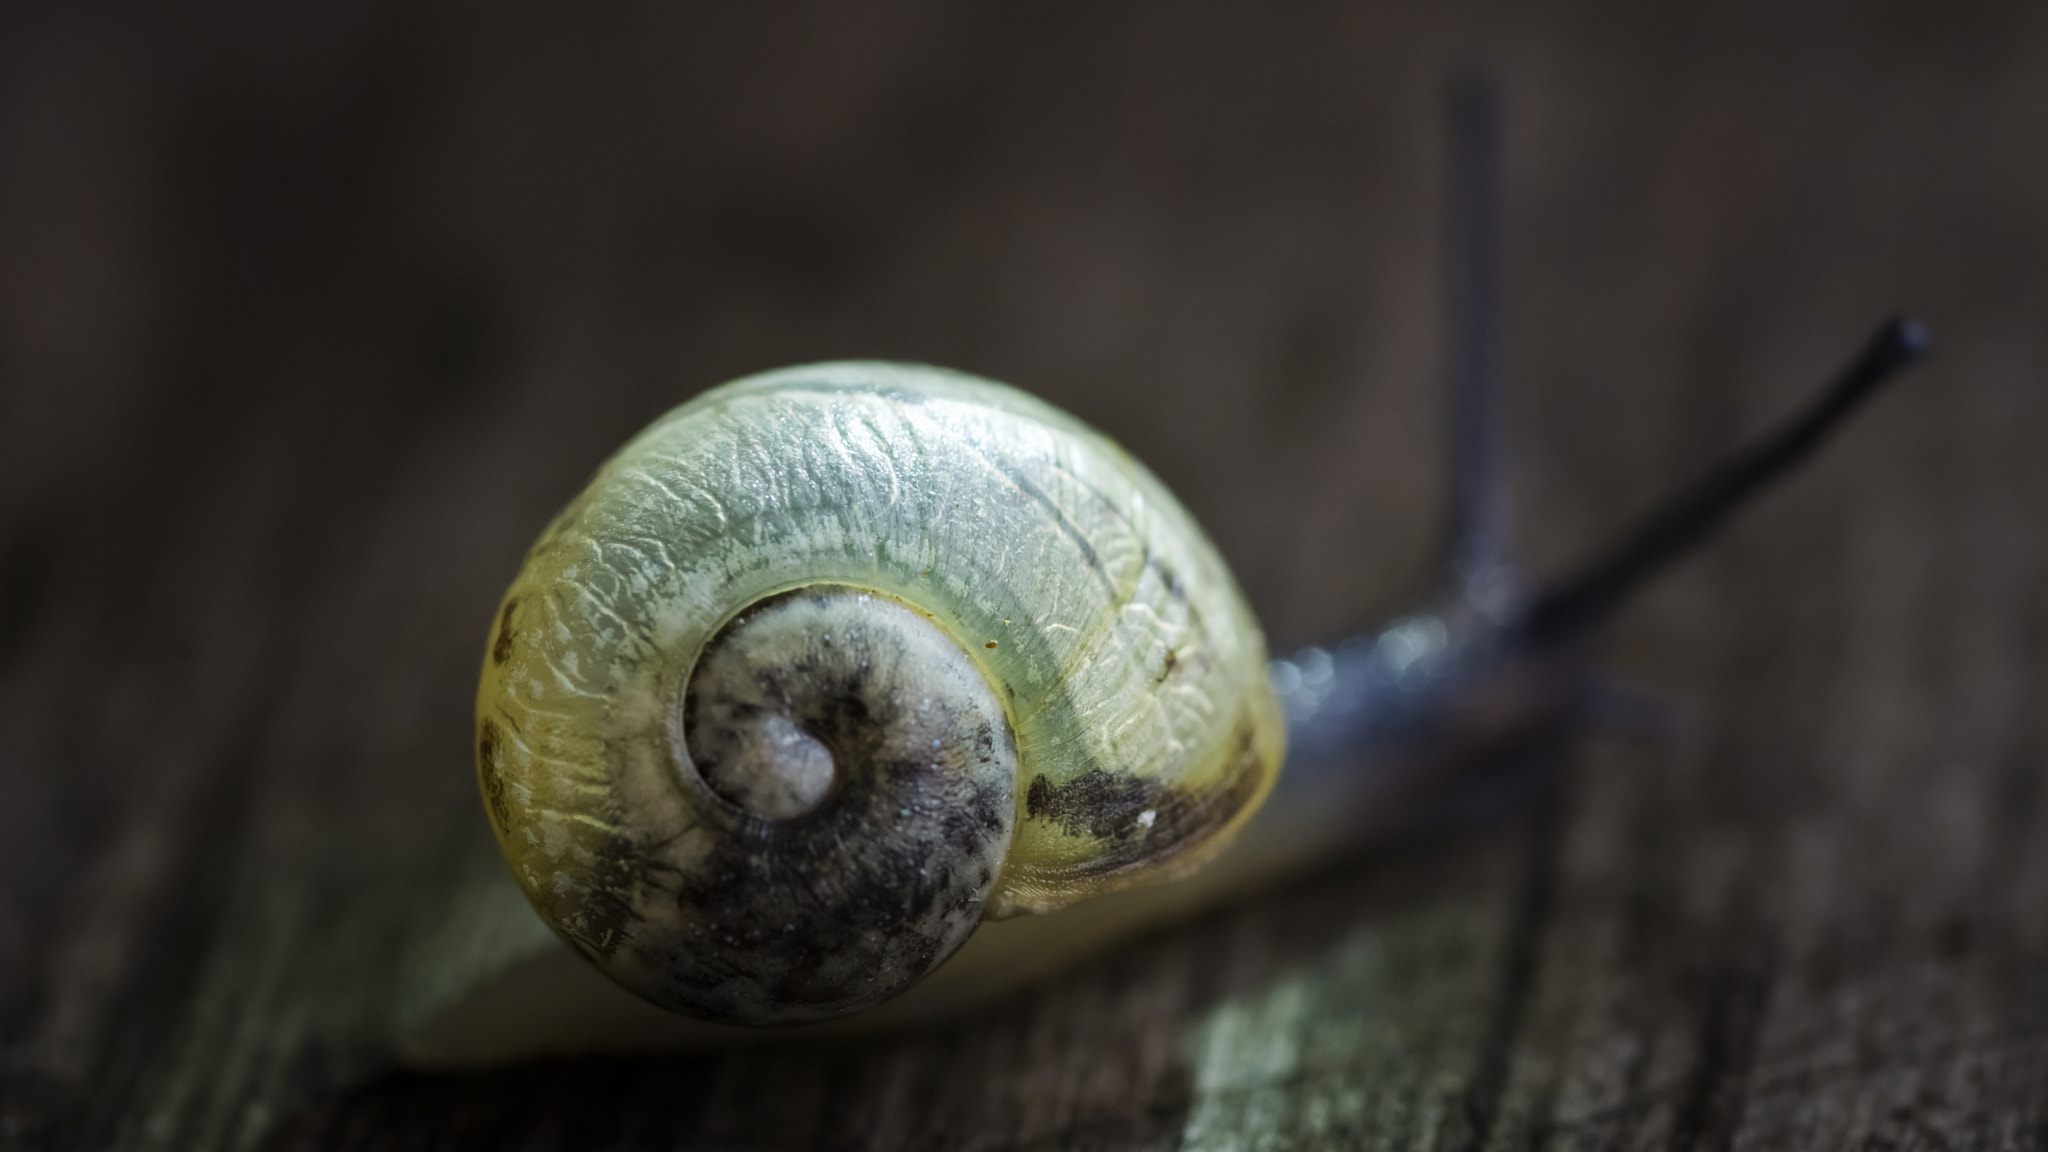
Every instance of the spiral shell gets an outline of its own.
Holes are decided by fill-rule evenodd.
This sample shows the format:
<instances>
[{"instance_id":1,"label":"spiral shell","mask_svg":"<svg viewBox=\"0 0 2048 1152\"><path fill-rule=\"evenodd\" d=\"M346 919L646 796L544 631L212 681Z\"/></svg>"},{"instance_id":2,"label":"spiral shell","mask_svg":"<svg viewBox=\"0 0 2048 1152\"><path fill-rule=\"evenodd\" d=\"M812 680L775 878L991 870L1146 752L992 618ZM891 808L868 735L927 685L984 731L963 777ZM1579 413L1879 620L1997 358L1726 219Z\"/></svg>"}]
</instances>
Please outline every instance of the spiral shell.
<instances>
[{"instance_id":1,"label":"spiral shell","mask_svg":"<svg viewBox=\"0 0 2048 1152\"><path fill-rule=\"evenodd\" d=\"M498 842L528 898L559 934L614 979L660 1005L715 1021L785 1024L829 1018L891 997L944 960L984 918L1053 910L1090 895L1183 874L1211 857L1262 800L1282 761L1283 731L1257 626L1215 550L1161 483L1114 444L1069 416L1010 387L937 368L838 362L783 370L728 383L666 414L624 447L544 532L503 600L485 659L477 709L479 779Z\"/></svg>"}]
</instances>

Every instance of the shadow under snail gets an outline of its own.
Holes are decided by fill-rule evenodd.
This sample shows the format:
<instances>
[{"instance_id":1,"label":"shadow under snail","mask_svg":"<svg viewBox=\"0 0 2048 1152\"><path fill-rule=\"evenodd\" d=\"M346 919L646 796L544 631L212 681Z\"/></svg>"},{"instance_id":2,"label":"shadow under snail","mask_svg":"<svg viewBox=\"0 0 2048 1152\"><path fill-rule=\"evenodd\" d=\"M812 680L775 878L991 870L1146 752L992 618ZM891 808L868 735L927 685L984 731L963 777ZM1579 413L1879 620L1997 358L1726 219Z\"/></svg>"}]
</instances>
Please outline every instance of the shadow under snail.
<instances>
[{"instance_id":1,"label":"shadow under snail","mask_svg":"<svg viewBox=\"0 0 2048 1152\"><path fill-rule=\"evenodd\" d=\"M463 998L409 1041L420 1063L471 1063L576 1047L638 1047L719 1037L717 1025L894 1024L938 1015L1054 969L1103 941L1302 870L1359 843L1403 793L1523 788L1606 699L1584 641L1632 590L1809 450L1883 380L1926 347L1918 323L1891 321L1813 406L1664 505L1573 576L1535 587L1509 557L1498 427L1497 125L1490 96L1469 91L1458 101L1454 193L1454 527L1440 585L1424 608L1363 635L1270 664L1257 624L1216 550L1159 481L1099 432L1018 390L942 369L887 363L830 363L775 371L715 388L659 419L619 451L544 532L501 604L485 658L477 708L479 782L499 845L526 897L558 936L620 986L701 1024L622 1004L565 974L561 952Z\"/></svg>"}]
</instances>

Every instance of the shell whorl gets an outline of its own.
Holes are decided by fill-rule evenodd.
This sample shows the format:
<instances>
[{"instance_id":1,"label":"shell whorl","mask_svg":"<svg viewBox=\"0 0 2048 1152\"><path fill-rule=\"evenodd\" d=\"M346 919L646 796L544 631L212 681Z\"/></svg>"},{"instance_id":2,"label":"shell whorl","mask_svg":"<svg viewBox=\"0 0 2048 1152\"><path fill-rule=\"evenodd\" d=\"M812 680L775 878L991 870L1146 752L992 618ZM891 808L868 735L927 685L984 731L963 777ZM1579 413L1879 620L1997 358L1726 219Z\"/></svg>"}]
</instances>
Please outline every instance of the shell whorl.
<instances>
[{"instance_id":1,"label":"shell whorl","mask_svg":"<svg viewBox=\"0 0 2048 1152\"><path fill-rule=\"evenodd\" d=\"M1212 855L1265 795L1282 757L1280 713L1265 682L1263 640L1219 556L1161 484L1115 445L1061 412L1001 384L920 366L847 362L780 370L717 388L661 418L622 449L544 533L503 600L477 698L480 782L501 847L530 900L561 935L615 979L659 1004L709 1018L762 1024L827 1018L890 996L944 959L982 917L1050 910L1095 893L1184 873Z\"/></svg>"}]
</instances>

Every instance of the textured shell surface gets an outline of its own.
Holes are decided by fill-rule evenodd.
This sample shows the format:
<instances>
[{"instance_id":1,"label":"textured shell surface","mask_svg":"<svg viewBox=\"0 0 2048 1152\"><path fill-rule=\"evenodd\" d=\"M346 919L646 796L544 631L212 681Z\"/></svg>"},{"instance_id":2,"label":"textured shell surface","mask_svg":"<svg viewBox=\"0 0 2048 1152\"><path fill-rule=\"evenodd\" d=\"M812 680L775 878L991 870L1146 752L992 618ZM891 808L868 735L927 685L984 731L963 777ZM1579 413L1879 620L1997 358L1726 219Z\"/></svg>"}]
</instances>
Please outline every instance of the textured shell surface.
<instances>
[{"instance_id":1,"label":"textured shell surface","mask_svg":"<svg viewBox=\"0 0 2048 1152\"><path fill-rule=\"evenodd\" d=\"M489 643L477 703L479 778L499 844L525 892L556 931L614 978L660 1003L720 1018L807 1020L862 1006L874 996L843 997L786 1014L746 1009L747 960L693 960L721 935L735 947L800 923L838 924L821 908L757 908L679 930L692 901L756 899L753 846L814 823L828 842L897 835L896 823L827 825L829 813L765 822L718 800L691 766L680 701L707 644L760 604L807 589L842 589L910 609L953 640L986 684L1008 731L934 753L931 772L1011 772L986 819L900 809L904 821L942 839L969 835L992 862L975 893L924 877L923 847L869 862L929 897L930 929L901 957L879 942L868 963L905 966L910 980L944 959L981 917L1052 910L1092 894L1184 873L1211 857L1264 797L1282 761L1283 726L1266 678L1263 638L1218 553L1161 483L1115 444L1072 417L1005 385L925 366L840 362L779 370L717 387L663 416L622 448L544 532L503 600ZM878 906L894 900L850 882L832 897ZM679 966L724 991L680 992L670 971ZM798 952L770 964L810 969L822 960Z\"/></svg>"}]
</instances>

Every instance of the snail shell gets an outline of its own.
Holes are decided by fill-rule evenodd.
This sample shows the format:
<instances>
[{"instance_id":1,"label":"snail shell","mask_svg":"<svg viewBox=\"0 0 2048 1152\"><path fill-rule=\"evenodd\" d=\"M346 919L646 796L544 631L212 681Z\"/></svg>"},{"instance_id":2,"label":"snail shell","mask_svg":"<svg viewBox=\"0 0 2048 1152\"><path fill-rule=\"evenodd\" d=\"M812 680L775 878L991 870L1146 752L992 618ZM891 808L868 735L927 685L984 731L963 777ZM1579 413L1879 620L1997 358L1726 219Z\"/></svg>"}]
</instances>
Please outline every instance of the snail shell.
<instances>
[{"instance_id":1,"label":"snail shell","mask_svg":"<svg viewBox=\"0 0 2048 1152\"><path fill-rule=\"evenodd\" d=\"M788 369L728 383L667 414L626 445L544 532L504 598L485 658L477 708L479 779L498 842L526 896L560 935L612 978L657 1004L708 1020L758 1024L822 1021L902 992L952 953L983 919L1053 910L1092 895L1186 874L1218 851L1269 790L1285 741L1258 627L1214 548L1157 479L1111 442L1068 415L1006 386L934 367L840 362Z\"/></svg>"}]
</instances>

